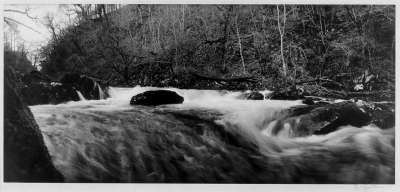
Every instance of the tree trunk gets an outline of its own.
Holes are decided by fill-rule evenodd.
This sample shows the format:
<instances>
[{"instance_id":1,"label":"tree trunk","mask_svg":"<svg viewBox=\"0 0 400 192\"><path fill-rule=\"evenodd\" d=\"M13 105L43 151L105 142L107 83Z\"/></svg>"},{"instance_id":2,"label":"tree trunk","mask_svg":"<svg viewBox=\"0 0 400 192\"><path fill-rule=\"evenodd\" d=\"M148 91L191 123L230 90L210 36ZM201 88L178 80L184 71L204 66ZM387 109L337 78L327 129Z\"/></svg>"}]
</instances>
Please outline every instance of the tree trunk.
<instances>
[{"instance_id":1,"label":"tree trunk","mask_svg":"<svg viewBox=\"0 0 400 192\"><path fill-rule=\"evenodd\" d=\"M283 15L283 24L281 27L280 18L280 12L279 5L277 5L277 22L278 28L280 35L280 47L281 57L283 73L285 83L286 85L287 77L287 65L285 61L284 54L284 35L285 31L286 15L286 8L284 4L283 6L284 10Z\"/></svg>"},{"instance_id":2,"label":"tree trunk","mask_svg":"<svg viewBox=\"0 0 400 192\"><path fill-rule=\"evenodd\" d=\"M225 72L226 70L226 56L227 44L228 40L229 32L228 28L230 20L230 14L232 11L232 6L229 6L228 10L225 13L224 23L224 27L223 32L224 30L224 35L222 39L222 43L221 45L223 46L221 51L222 63L222 71Z\"/></svg>"},{"instance_id":3,"label":"tree trunk","mask_svg":"<svg viewBox=\"0 0 400 192\"><path fill-rule=\"evenodd\" d=\"M238 40L239 49L240 53L242 66L243 72L245 74L246 74L246 70L244 61L242 48L240 36L238 22L238 14L236 17L236 32Z\"/></svg>"}]
</instances>

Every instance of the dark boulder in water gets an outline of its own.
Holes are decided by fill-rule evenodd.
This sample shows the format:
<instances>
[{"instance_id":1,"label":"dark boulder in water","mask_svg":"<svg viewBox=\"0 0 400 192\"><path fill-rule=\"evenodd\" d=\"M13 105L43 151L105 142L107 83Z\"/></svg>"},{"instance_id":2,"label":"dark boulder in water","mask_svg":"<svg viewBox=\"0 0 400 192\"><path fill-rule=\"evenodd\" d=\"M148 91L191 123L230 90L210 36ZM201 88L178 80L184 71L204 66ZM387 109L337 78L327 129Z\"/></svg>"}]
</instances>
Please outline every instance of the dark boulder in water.
<instances>
[{"instance_id":1,"label":"dark boulder in water","mask_svg":"<svg viewBox=\"0 0 400 192\"><path fill-rule=\"evenodd\" d=\"M176 93L177 92L166 90L155 90L151 91L147 91L134 96L131 98L130 103L132 105L140 105L153 106L167 104L178 104L183 103L184 99L184 98Z\"/></svg>"},{"instance_id":2,"label":"dark boulder in water","mask_svg":"<svg viewBox=\"0 0 400 192\"><path fill-rule=\"evenodd\" d=\"M326 98L311 96L306 96L305 99L303 99L302 103L308 105L315 105L322 106L324 105L333 103L333 101L335 100Z\"/></svg>"},{"instance_id":3,"label":"dark boulder in water","mask_svg":"<svg viewBox=\"0 0 400 192\"><path fill-rule=\"evenodd\" d=\"M4 182L63 182L63 177L53 165L43 140L42 135L35 121L31 112L19 97L15 89L16 85L12 70L6 68L4 88Z\"/></svg>"},{"instance_id":4,"label":"dark boulder in water","mask_svg":"<svg viewBox=\"0 0 400 192\"><path fill-rule=\"evenodd\" d=\"M316 103L315 102L312 98L307 98L303 100L303 103L308 105L312 105Z\"/></svg>"},{"instance_id":5,"label":"dark boulder in water","mask_svg":"<svg viewBox=\"0 0 400 192\"><path fill-rule=\"evenodd\" d=\"M336 130L342 126L349 125L357 127L361 127L370 124L372 119L371 115L365 108L365 106L360 106L353 102L346 101L344 102L328 104L321 106L304 106L294 107L288 110L272 124L271 131L273 135L285 134L290 137L294 137L305 136L313 134L327 134Z\"/></svg>"},{"instance_id":6,"label":"dark boulder in water","mask_svg":"<svg viewBox=\"0 0 400 192\"><path fill-rule=\"evenodd\" d=\"M249 100L264 100L264 95L259 92L255 91L253 91L251 92L246 94L246 99Z\"/></svg>"}]
</instances>

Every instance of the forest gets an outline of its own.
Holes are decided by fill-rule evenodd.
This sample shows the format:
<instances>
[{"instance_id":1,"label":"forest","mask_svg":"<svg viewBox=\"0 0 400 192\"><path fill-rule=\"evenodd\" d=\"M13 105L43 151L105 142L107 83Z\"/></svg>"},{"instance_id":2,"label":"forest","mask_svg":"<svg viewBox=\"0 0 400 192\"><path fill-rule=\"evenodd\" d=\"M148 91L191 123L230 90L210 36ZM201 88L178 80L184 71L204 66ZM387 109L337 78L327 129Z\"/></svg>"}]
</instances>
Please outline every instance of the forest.
<instances>
[{"instance_id":1,"label":"forest","mask_svg":"<svg viewBox=\"0 0 400 192\"><path fill-rule=\"evenodd\" d=\"M338 5L334 6L324 5L127 5L123 6L107 5L80 5L73 5L78 18L74 24L60 29L51 17L47 17L46 24L52 34L52 38L48 44L40 49L38 56L40 63L39 69L44 74L56 80L66 73L76 73L88 75L102 80L112 86L131 86L136 85L166 87L239 90L252 89L267 89L274 90L295 85L306 87L310 94L318 94L331 88L353 92L356 85L362 85L362 90L369 91L394 90L395 46L395 22L394 5Z\"/></svg>"}]
</instances>

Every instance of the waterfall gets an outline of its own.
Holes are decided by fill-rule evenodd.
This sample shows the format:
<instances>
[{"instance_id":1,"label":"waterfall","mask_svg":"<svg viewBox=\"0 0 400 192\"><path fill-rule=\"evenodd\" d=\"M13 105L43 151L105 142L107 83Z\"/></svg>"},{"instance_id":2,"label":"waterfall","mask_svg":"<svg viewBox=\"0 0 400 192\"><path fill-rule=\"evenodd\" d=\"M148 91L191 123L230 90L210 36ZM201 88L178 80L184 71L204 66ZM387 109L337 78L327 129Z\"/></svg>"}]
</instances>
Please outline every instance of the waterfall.
<instances>
[{"instance_id":1,"label":"waterfall","mask_svg":"<svg viewBox=\"0 0 400 192\"><path fill-rule=\"evenodd\" d=\"M106 99L105 97L105 93L104 92L98 83L96 82L95 86L97 86L99 95L99 99L101 100Z\"/></svg>"},{"instance_id":2,"label":"waterfall","mask_svg":"<svg viewBox=\"0 0 400 192\"><path fill-rule=\"evenodd\" d=\"M85 101L86 99L83 95L79 90L76 90L77 94L78 94L79 98L81 101Z\"/></svg>"}]
</instances>

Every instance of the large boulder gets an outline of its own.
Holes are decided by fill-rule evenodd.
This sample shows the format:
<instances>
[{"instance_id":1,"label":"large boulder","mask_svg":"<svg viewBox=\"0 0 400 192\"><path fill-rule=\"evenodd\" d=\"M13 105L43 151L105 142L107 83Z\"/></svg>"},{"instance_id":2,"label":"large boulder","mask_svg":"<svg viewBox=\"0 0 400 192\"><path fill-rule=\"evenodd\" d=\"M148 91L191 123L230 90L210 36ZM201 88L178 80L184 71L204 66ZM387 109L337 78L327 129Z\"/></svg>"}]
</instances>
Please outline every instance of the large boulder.
<instances>
[{"instance_id":1,"label":"large boulder","mask_svg":"<svg viewBox=\"0 0 400 192\"><path fill-rule=\"evenodd\" d=\"M4 95L4 182L63 182L63 177L53 165L46 147L44 143L43 138L38 126L35 121L31 112L19 97L15 89L16 85L12 70L7 68L5 72Z\"/></svg>"},{"instance_id":2,"label":"large boulder","mask_svg":"<svg viewBox=\"0 0 400 192\"><path fill-rule=\"evenodd\" d=\"M285 111L274 121L270 123L269 128L272 135L282 135L288 137L295 137L306 136L314 134L327 134L336 130L342 126L349 125L360 127L370 124L373 119L371 114L366 108L366 106L361 106L356 103L348 101L343 102L328 104L322 106L318 105L308 106L299 106L291 108Z\"/></svg>"},{"instance_id":3,"label":"large boulder","mask_svg":"<svg viewBox=\"0 0 400 192\"><path fill-rule=\"evenodd\" d=\"M153 106L165 104L178 104L183 103L184 99L184 98L176 93L177 92L166 90L155 90L151 91L147 91L134 96L131 98L130 103L132 105L140 105Z\"/></svg>"}]
</instances>

